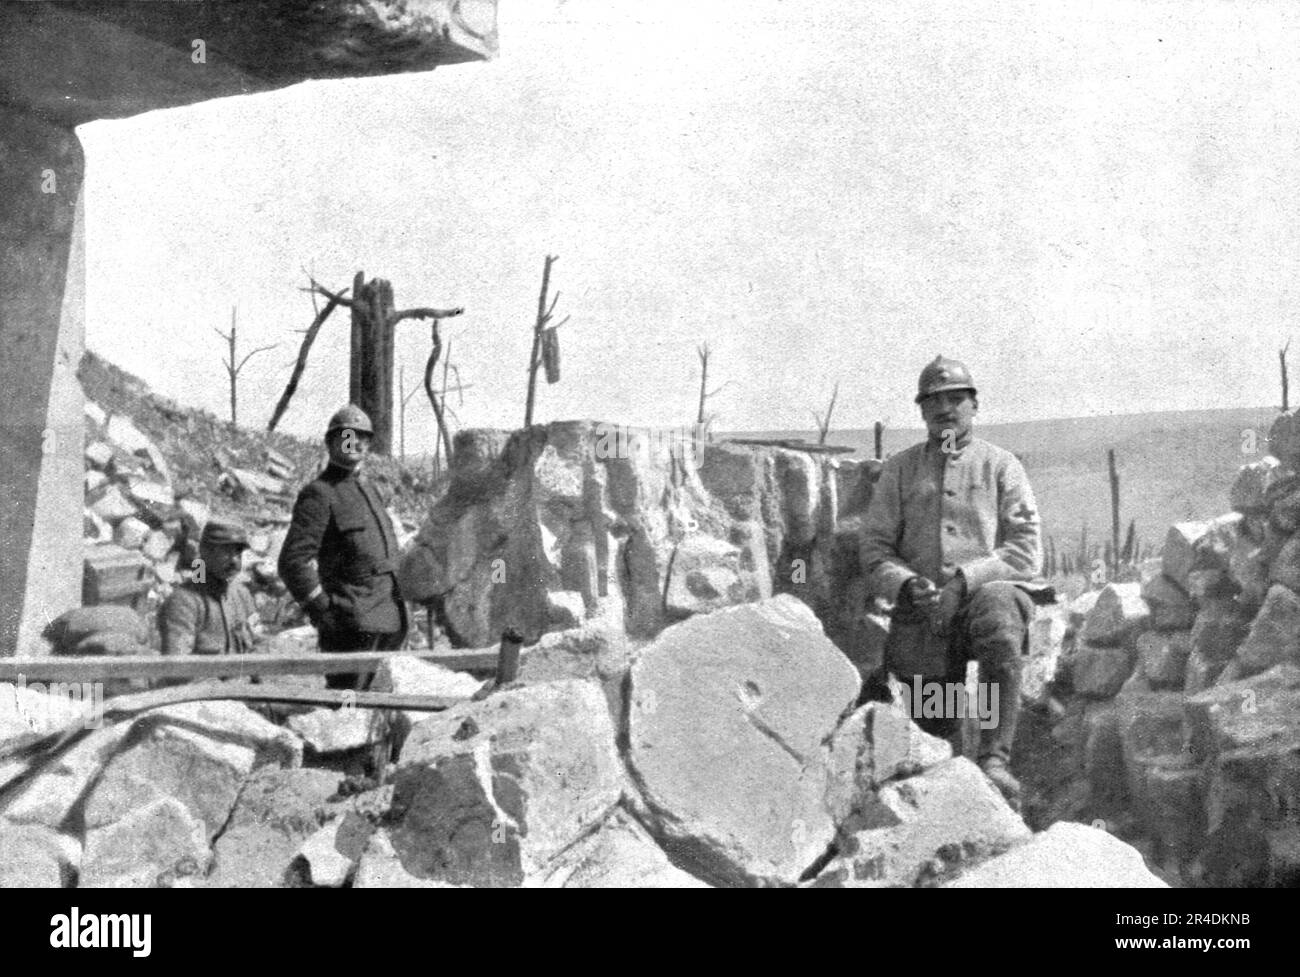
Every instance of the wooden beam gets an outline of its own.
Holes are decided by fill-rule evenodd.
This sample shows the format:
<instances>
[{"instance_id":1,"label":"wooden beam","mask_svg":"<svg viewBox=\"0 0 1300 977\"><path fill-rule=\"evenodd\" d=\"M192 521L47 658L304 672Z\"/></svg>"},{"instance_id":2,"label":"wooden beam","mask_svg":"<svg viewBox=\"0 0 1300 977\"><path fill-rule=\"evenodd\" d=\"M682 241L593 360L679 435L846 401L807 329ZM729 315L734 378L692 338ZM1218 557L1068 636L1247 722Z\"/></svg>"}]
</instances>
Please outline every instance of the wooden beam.
<instances>
[{"instance_id":1,"label":"wooden beam","mask_svg":"<svg viewBox=\"0 0 1300 977\"><path fill-rule=\"evenodd\" d=\"M122 679L195 679L246 676L358 674L374 672L382 662L391 657L408 656L456 670L493 675L497 668L498 652L493 649L452 652L411 651L334 653L320 653L292 656L261 654L237 655L147 656L66 656L31 658L0 658L0 682L77 682Z\"/></svg>"}]
</instances>

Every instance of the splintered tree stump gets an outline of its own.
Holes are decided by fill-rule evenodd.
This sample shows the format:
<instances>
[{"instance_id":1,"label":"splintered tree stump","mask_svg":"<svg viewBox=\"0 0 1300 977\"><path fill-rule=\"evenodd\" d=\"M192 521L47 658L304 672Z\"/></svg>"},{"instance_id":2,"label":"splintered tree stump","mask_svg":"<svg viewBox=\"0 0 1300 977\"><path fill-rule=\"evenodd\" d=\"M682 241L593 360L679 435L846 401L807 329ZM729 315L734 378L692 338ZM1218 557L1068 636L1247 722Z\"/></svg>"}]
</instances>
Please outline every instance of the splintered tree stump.
<instances>
[{"instance_id":1,"label":"splintered tree stump","mask_svg":"<svg viewBox=\"0 0 1300 977\"><path fill-rule=\"evenodd\" d=\"M372 449L376 454L390 454L392 440L394 340L397 315L394 308L393 290L389 281L377 278L365 283L362 271L358 272L354 279L351 307L352 335L349 398L370 417L374 430Z\"/></svg>"}]
</instances>

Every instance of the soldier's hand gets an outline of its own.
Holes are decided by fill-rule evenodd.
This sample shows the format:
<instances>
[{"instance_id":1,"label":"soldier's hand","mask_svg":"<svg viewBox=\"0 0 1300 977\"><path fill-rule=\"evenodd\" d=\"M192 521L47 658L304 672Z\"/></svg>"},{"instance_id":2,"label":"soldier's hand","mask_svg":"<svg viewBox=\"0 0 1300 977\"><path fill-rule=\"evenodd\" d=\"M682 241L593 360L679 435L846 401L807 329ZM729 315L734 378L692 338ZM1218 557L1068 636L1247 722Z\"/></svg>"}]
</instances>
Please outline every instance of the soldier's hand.
<instances>
[{"instance_id":1,"label":"soldier's hand","mask_svg":"<svg viewBox=\"0 0 1300 977\"><path fill-rule=\"evenodd\" d=\"M320 630L323 622L331 606L328 596L323 594L319 594L306 604L305 609L309 619L314 627Z\"/></svg>"},{"instance_id":2,"label":"soldier's hand","mask_svg":"<svg viewBox=\"0 0 1300 977\"><path fill-rule=\"evenodd\" d=\"M934 607L940 597L940 590L932 580L919 575L911 578L904 585L907 597L915 607L926 609Z\"/></svg>"}]
</instances>

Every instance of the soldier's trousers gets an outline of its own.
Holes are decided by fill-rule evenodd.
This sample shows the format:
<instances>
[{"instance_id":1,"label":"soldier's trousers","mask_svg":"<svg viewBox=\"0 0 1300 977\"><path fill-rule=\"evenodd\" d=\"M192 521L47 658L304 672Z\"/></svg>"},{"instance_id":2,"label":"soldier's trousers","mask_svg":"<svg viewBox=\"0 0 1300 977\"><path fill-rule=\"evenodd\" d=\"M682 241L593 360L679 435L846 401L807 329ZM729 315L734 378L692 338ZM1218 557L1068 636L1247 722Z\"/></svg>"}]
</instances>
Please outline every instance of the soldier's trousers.
<instances>
[{"instance_id":1,"label":"soldier's trousers","mask_svg":"<svg viewBox=\"0 0 1300 977\"><path fill-rule=\"evenodd\" d=\"M406 637L406 628L390 633L350 631L327 629L319 632L319 644L321 652L388 651L401 649ZM327 688L362 690L369 686L369 678L363 675L342 673L327 675Z\"/></svg>"},{"instance_id":2,"label":"soldier's trousers","mask_svg":"<svg viewBox=\"0 0 1300 977\"><path fill-rule=\"evenodd\" d=\"M1023 656L1027 648L1028 628L1035 612L1030 596L1008 581L993 581L978 588L959 609L950 628L948 675L942 676L922 676L919 682L964 683L968 662L973 660L979 663L979 682L988 684L983 702L991 702L990 688L997 688L997 723L987 728L981 723L978 756L979 761L995 756L1009 762L1020 708L1020 684ZM913 712L918 726L932 735L951 740L959 733L962 721L959 717L922 718L914 703ZM898 675L899 680L907 684L912 676Z\"/></svg>"}]
</instances>

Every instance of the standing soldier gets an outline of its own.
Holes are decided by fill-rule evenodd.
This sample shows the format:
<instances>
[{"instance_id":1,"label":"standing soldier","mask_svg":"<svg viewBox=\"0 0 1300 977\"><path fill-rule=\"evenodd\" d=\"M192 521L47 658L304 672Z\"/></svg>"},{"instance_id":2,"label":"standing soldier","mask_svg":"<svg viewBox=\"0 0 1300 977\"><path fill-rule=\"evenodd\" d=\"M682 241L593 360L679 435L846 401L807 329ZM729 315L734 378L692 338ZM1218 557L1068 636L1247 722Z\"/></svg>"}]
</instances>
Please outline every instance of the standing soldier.
<instances>
[{"instance_id":1,"label":"standing soldier","mask_svg":"<svg viewBox=\"0 0 1300 977\"><path fill-rule=\"evenodd\" d=\"M300 491L277 567L292 596L301 603L319 633L321 651L336 652L399 649L405 640L408 624L396 577L397 542L388 514L375 488L359 472L369 452L373 431L370 419L360 408L349 404L331 417L325 437L330 462L320 475ZM357 688L360 684L353 675L329 676L330 688Z\"/></svg>"},{"instance_id":2,"label":"standing soldier","mask_svg":"<svg viewBox=\"0 0 1300 977\"><path fill-rule=\"evenodd\" d=\"M158 621L163 655L248 654L264 632L251 592L237 578L242 566L242 554L249 544L245 530L236 523L211 518L200 533L199 556L192 578L176 588L159 609Z\"/></svg>"},{"instance_id":3,"label":"standing soldier","mask_svg":"<svg viewBox=\"0 0 1300 977\"><path fill-rule=\"evenodd\" d=\"M981 729L978 758L982 770L1013 806L1019 805L1020 786L1009 767L1019 708L1020 674L1036 595L1050 595L1050 588L1039 576L1041 557L1039 514L1026 474L1014 454L972 436L973 421L978 409L977 393L969 370L959 361L938 357L921 372L917 397L929 440L890 457L884 465L862 529L862 560L871 592L894 604L885 667L905 683L964 683L968 660L979 662L980 681L998 688L998 723ZM914 719L928 732L953 740L961 733L960 717L922 718L913 704Z\"/></svg>"}]
</instances>

